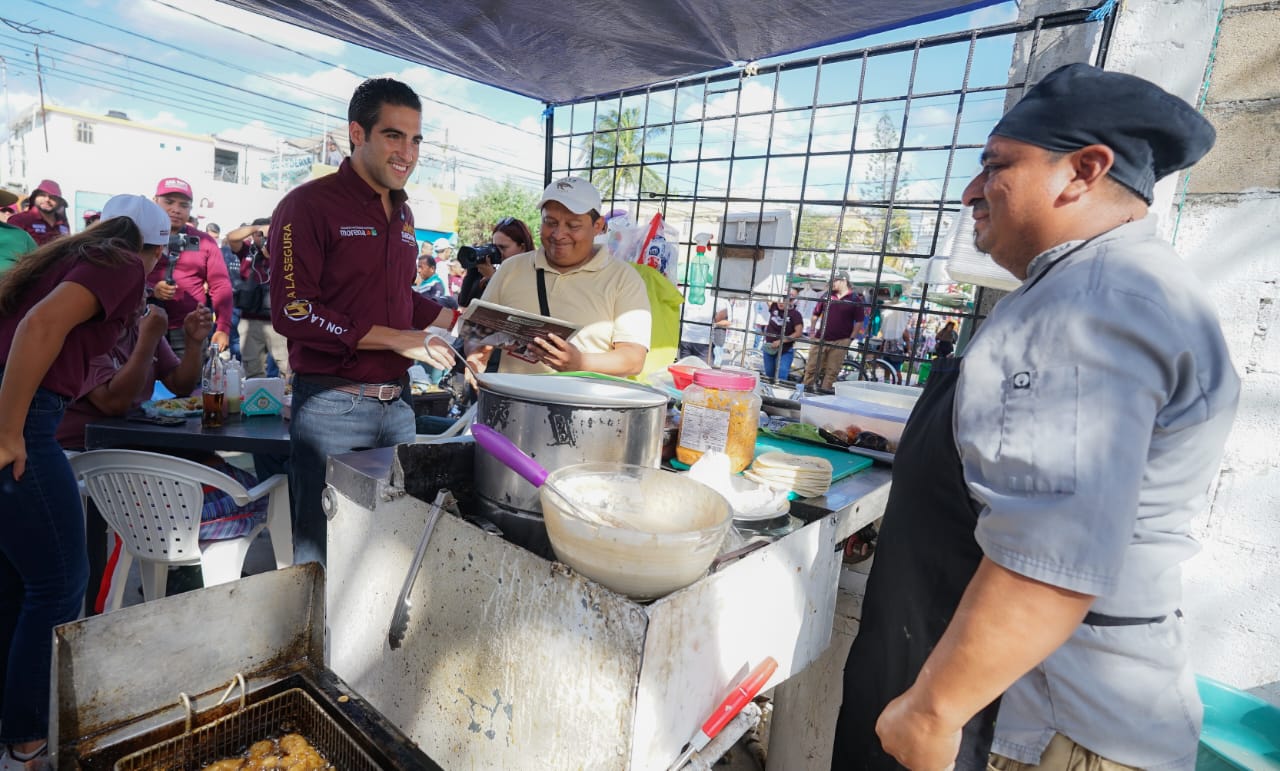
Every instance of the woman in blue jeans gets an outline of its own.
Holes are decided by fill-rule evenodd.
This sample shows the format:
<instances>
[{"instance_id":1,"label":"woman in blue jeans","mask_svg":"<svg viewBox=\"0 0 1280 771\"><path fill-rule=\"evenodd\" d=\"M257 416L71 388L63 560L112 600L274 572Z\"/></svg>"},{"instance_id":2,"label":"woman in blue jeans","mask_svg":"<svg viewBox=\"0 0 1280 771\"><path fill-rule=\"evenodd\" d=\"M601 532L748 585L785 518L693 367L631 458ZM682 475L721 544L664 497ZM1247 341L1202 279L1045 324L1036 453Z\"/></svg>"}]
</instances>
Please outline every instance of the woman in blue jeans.
<instances>
[{"instance_id":1,"label":"woman in blue jeans","mask_svg":"<svg viewBox=\"0 0 1280 771\"><path fill-rule=\"evenodd\" d=\"M789 379L794 352L793 347L796 340L803 336L804 322L802 317L794 306L798 295L798 289L792 286L782 301L771 303L768 308L769 316L765 332L763 350L763 372L767 377L785 381Z\"/></svg>"},{"instance_id":2,"label":"woman in blue jeans","mask_svg":"<svg viewBox=\"0 0 1280 771\"><path fill-rule=\"evenodd\" d=\"M77 617L82 606L88 571L83 514L75 477L54 434L67 403L80 395L90 359L110 349L143 299L144 281L168 239L169 218L156 204L140 196L115 196L104 206L102 220L79 234L63 237L24 256L0 280L0 453L0 692L4 693L0 713L0 770L31 769L46 766L52 629Z\"/></svg>"}]
</instances>

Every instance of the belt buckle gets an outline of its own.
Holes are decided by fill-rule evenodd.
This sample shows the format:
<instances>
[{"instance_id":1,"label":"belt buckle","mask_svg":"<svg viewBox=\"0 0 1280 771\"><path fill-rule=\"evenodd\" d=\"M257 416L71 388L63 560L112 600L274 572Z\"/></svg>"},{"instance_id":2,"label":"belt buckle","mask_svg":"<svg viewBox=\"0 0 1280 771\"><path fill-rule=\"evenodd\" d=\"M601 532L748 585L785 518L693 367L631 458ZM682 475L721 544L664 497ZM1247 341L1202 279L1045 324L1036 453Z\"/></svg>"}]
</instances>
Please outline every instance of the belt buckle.
<instances>
[{"instance_id":1,"label":"belt buckle","mask_svg":"<svg viewBox=\"0 0 1280 771\"><path fill-rule=\"evenodd\" d=\"M400 389L398 385L392 384L383 384L378 387L376 394L376 398L380 401L391 401L398 398Z\"/></svg>"}]
</instances>

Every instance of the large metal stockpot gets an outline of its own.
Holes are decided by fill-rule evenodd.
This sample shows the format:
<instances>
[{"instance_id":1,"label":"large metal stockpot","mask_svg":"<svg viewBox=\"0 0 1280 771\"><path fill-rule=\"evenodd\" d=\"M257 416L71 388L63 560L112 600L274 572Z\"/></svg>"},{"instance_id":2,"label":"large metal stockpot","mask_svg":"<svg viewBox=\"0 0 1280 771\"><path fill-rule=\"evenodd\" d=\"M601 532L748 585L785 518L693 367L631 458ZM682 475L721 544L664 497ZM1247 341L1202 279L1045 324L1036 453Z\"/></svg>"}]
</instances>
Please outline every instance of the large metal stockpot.
<instances>
[{"instance_id":1,"label":"large metal stockpot","mask_svg":"<svg viewBox=\"0 0 1280 771\"><path fill-rule=\"evenodd\" d=\"M502 374L488 374L479 391L476 421L499 431L550 471L572 464L594 461L626 463L657 468L660 462L667 396L643 385L585 377ZM476 448L476 485L481 513L502 528L506 537L535 551L548 551L538 491L528 482L484 450Z\"/></svg>"}]
</instances>

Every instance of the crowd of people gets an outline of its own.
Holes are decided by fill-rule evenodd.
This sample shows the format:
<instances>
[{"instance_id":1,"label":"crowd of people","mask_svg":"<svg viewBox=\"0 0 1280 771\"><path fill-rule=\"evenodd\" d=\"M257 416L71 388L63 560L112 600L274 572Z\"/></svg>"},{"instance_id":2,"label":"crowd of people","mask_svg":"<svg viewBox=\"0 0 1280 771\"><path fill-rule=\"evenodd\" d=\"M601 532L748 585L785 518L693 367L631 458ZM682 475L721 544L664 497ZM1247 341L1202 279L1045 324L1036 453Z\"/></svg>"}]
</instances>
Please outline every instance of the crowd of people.
<instances>
[{"instance_id":1,"label":"crowd of people","mask_svg":"<svg viewBox=\"0 0 1280 771\"><path fill-rule=\"evenodd\" d=\"M1141 80L1075 64L1047 76L994 128L964 202L975 210L975 244L1025 283L996 307L959 362L954 321L930 331L939 361L902 437L860 630L851 651L835 745L835 768L1028 768L1056 757L1085 758L1089 767L1192 767L1199 713L1179 623L1177 564L1193 552L1186 526L1220 459L1240 390L1214 312L1147 216L1155 180L1197 162L1213 143L1213 128L1189 106ZM539 245L527 224L508 217L493 225L494 253L467 265L443 237L421 253L404 185L417 165L422 123L421 100L406 84L382 77L362 82L348 103L350 153L335 172L289 191L270 215L227 232L192 223L192 187L174 176L159 180L153 196L115 195L82 231L72 234L58 183L45 179L24 200L0 196L0 208L15 209L0 226L0 674L0 770L40 767L47 750L51 629L81 614L94 550L66 451L82 448L85 421L134 408L158 380L179 395L196 388L203 350L238 351L249 376L277 371L292 378L289 472L296 562L326 561L325 470L329 456L413 441L416 421L407 397L410 365L460 371L462 363L514 374L589 371L623 377L644 372L663 308L645 267L615 258L604 243L603 200L590 181L575 176L552 181L540 199ZM812 336L804 383L830 389L854 340L877 335L919 350L918 325L903 323L837 273L806 321L794 289L769 305L761 336L766 369L787 372L797 342ZM476 299L571 322L575 334L538 336L517 358L482 343L458 350L444 334ZM727 318L712 301L698 324L708 334L685 351L710 358Z\"/></svg>"}]
</instances>

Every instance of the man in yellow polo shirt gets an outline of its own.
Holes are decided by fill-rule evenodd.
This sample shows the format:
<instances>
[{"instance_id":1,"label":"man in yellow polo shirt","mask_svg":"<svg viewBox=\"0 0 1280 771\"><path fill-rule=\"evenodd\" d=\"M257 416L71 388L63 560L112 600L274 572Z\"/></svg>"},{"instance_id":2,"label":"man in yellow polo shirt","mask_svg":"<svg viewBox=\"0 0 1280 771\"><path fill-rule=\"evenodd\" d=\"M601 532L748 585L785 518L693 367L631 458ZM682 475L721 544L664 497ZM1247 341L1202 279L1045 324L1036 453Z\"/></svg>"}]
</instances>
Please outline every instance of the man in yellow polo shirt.
<instances>
[{"instance_id":1,"label":"man in yellow polo shirt","mask_svg":"<svg viewBox=\"0 0 1280 771\"><path fill-rule=\"evenodd\" d=\"M506 259L489 282L482 299L489 302L555 317L581 325L581 329L567 340L554 335L536 339L533 349L538 355L538 363L528 363L511 356L502 356L498 371L516 373L544 373L554 371L588 371L624 377L641 372L650 343L651 317L646 288L635 269L592 241L604 229L599 191L586 179L567 176L548 185L540 202L542 215L540 231L542 248ZM469 358L483 369L493 349L487 346L470 353Z\"/></svg>"}]
</instances>

